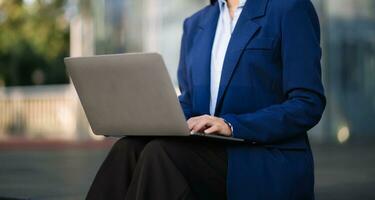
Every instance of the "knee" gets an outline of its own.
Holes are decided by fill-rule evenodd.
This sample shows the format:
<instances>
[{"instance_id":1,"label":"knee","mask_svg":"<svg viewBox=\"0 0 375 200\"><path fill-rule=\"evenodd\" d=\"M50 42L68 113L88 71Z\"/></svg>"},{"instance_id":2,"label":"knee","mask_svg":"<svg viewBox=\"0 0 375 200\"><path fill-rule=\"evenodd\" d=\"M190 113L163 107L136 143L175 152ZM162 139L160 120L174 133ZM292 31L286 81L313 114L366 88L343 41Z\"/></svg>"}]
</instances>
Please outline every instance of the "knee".
<instances>
[{"instance_id":1,"label":"knee","mask_svg":"<svg viewBox=\"0 0 375 200\"><path fill-rule=\"evenodd\" d=\"M141 158L148 160L148 159L159 158L161 154L165 153L165 146L167 143L168 142L163 139L157 139L150 141L144 148L141 154Z\"/></svg>"},{"instance_id":2,"label":"knee","mask_svg":"<svg viewBox=\"0 0 375 200\"><path fill-rule=\"evenodd\" d=\"M143 142L136 138L126 137L120 138L122 139L117 140L113 146L111 151L118 152L131 152L142 148L144 144L143 143Z\"/></svg>"}]
</instances>

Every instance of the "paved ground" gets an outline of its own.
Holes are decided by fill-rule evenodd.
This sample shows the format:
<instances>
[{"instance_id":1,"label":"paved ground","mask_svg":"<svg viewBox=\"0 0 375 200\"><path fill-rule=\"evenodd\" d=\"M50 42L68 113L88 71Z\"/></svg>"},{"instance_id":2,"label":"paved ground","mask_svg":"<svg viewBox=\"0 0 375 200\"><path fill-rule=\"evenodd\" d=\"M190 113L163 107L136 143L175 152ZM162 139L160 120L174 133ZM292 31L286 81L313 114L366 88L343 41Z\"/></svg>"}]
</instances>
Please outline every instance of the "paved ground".
<instances>
[{"instance_id":1,"label":"paved ground","mask_svg":"<svg viewBox=\"0 0 375 200\"><path fill-rule=\"evenodd\" d=\"M84 199L84 196L100 164L107 153L108 148L77 147L69 150L63 148L59 148L54 150L0 150L0 196L7 196L40 200L48 199L55 200L77 200ZM316 168L316 200L375 200L375 145L346 145L342 146L322 145L314 145Z\"/></svg>"},{"instance_id":2,"label":"paved ground","mask_svg":"<svg viewBox=\"0 0 375 200\"><path fill-rule=\"evenodd\" d=\"M365 145L346 145L342 146L314 145L313 148L315 153L316 177L316 200L375 200L375 144L367 144Z\"/></svg>"}]
</instances>

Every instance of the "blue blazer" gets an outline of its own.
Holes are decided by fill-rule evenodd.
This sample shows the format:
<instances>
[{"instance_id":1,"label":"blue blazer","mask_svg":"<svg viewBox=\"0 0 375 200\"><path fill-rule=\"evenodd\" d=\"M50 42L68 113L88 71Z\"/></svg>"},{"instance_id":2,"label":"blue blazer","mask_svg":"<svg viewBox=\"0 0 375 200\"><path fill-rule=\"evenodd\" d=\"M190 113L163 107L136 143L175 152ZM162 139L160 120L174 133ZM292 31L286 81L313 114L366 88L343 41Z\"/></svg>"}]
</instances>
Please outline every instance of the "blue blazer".
<instances>
[{"instance_id":1,"label":"blue blazer","mask_svg":"<svg viewBox=\"0 0 375 200\"><path fill-rule=\"evenodd\" d=\"M234 30L227 50L223 67L215 115L224 118L233 125L233 137L246 139L248 143L231 146L228 150L227 199L265 200L305 200L314 199L314 187L313 160L306 132L318 123L325 107L325 98L322 84L320 61L321 57L319 21L314 8L310 0L248 0ZM219 14L219 6L215 3L204 8L185 20L182 41L178 74L179 85L181 92L179 99L184 112L187 119L193 116L209 114L210 88L210 63L212 46Z\"/></svg>"}]
</instances>

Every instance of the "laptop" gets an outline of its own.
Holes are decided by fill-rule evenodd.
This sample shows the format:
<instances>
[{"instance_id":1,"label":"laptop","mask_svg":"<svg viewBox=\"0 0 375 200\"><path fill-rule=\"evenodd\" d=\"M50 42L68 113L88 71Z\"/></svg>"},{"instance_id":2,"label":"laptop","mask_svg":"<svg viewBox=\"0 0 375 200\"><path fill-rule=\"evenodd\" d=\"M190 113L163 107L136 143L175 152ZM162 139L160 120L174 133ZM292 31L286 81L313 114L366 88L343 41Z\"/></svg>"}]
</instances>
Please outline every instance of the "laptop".
<instances>
[{"instance_id":1,"label":"laptop","mask_svg":"<svg viewBox=\"0 0 375 200\"><path fill-rule=\"evenodd\" d=\"M70 77L76 90L92 130L94 134L100 135L121 137L126 136L192 136L205 137L223 140L240 141L244 140L235 138L211 134L197 133L191 133L189 129L170 77L167 70L161 55L156 53L131 53L129 54L103 55L88 57L79 57L65 58L65 63Z\"/></svg>"}]
</instances>

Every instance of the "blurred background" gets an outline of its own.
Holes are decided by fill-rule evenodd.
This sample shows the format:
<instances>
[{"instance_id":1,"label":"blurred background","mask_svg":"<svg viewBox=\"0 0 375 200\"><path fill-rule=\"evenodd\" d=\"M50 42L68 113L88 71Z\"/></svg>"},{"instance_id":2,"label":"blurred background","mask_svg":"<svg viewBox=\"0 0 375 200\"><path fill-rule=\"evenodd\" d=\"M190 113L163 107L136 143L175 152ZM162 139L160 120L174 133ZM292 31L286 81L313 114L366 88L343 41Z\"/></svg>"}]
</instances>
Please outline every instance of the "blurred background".
<instances>
[{"instance_id":1,"label":"blurred background","mask_svg":"<svg viewBox=\"0 0 375 200\"><path fill-rule=\"evenodd\" d=\"M65 72L63 58L69 56L82 56L114 53L156 51L163 55L174 84L177 84L176 74L183 19L208 4L208 0L19 0L0 0L0 197L6 197L40 199L83 199L96 172L114 140L93 135L87 122L76 94ZM375 102L375 0L313 0L321 21L322 43L323 52L322 69L328 104L322 120L309 134L315 155L316 173L316 199L333 200L359 199L364 200L375 199Z\"/></svg>"}]
</instances>

